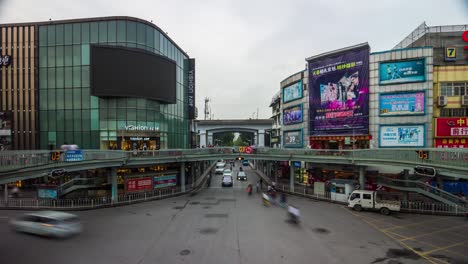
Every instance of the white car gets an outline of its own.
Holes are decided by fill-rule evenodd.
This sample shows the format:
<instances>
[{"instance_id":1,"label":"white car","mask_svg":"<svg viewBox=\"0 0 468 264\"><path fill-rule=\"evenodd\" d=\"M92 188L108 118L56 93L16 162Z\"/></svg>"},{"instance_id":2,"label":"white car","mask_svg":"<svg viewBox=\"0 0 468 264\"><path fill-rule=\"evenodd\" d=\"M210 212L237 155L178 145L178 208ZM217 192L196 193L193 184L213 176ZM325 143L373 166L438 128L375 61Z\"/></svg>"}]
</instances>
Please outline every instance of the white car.
<instances>
[{"instance_id":1,"label":"white car","mask_svg":"<svg viewBox=\"0 0 468 264\"><path fill-rule=\"evenodd\" d=\"M29 213L12 220L10 222L11 227L16 231L51 237L66 237L79 234L82 230L82 227L78 217L72 214L62 212L48 211L38 211L40 212Z\"/></svg>"},{"instance_id":2,"label":"white car","mask_svg":"<svg viewBox=\"0 0 468 264\"><path fill-rule=\"evenodd\" d=\"M233 180L231 176L224 176L222 182L222 187L228 186L226 187L232 187L233 185Z\"/></svg>"},{"instance_id":3,"label":"white car","mask_svg":"<svg viewBox=\"0 0 468 264\"><path fill-rule=\"evenodd\" d=\"M223 162L218 162L216 165L215 173L218 174L222 174L224 172L225 168L225 163Z\"/></svg>"},{"instance_id":4,"label":"white car","mask_svg":"<svg viewBox=\"0 0 468 264\"><path fill-rule=\"evenodd\" d=\"M229 169L225 169L223 172L223 176L232 176L232 171Z\"/></svg>"}]
</instances>

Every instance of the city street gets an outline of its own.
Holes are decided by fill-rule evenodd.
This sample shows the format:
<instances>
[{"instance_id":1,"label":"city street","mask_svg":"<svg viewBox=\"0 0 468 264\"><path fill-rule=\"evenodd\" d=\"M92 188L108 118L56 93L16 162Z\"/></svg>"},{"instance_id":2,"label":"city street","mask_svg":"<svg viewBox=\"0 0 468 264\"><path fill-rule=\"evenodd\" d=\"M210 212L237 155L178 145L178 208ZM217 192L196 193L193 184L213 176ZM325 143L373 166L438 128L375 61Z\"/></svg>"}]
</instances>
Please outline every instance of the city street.
<instances>
[{"instance_id":1,"label":"city street","mask_svg":"<svg viewBox=\"0 0 468 264\"><path fill-rule=\"evenodd\" d=\"M7 225L9 218L25 213L23 211L0 211L0 254L2 263L133 263L147 264L152 263L329 263L428 263L427 260L369 224L362 216L380 216L370 212L355 214L344 206L294 197L288 197L290 203L300 208L303 222L297 226L286 223L286 211L278 206L266 207L262 205L260 194L255 193L256 175L247 168L248 182L241 182L235 180L240 164L236 164L233 175L234 187L221 187L222 176L213 174L210 188L192 196L183 196L169 199L99 210L75 212L80 216L84 226L84 231L81 235L67 239L51 239L12 232ZM254 187L254 194L248 197L246 190L249 181ZM444 217L448 220L461 221L466 219ZM415 221L426 216L413 216Z\"/></svg>"}]
</instances>

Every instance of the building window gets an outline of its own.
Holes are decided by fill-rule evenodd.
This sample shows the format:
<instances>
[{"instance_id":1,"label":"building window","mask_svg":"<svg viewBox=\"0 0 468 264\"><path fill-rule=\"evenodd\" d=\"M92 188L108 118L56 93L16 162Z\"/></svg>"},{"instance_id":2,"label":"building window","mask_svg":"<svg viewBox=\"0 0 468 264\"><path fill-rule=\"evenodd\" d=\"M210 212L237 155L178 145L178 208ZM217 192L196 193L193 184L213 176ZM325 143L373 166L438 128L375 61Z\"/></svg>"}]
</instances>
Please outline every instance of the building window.
<instances>
[{"instance_id":1,"label":"building window","mask_svg":"<svg viewBox=\"0 0 468 264\"><path fill-rule=\"evenodd\" d=\"M445 82L440 84L440 95L447 96L455 96L468 95L468 82Z\"/></svg>"},{"instance_id":2,"label":"building window","mask_svg":"<svg viewBox=\"0 0 468 264\"><path fill-rule=\"evenodd\" d=\"M468 109L462 108L443 108L440 113L440 117L464 117L468 116Z\"/></svg>"}]
</instances>

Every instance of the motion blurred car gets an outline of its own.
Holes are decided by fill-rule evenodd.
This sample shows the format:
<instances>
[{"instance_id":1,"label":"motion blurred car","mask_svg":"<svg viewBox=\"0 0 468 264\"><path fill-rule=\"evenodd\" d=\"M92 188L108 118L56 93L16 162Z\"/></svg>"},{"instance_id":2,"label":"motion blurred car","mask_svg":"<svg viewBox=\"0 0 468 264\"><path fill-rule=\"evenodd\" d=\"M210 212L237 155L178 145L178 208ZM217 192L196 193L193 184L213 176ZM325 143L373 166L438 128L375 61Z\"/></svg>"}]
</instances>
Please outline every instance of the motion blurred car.
<instances>
[{"instance_id":1,"label":"motion blurred car","mask_svg":"<svg viewBox=\"0 0 468 264\"><path fill-rule=\"evenodd\" d=\"M222 182L222 187L232 187L233 185L233 180L231 176L224 176Z\"/></svg>"},{"instance_id":2,"label":"motion blurred car","mask_svg":"<svg viewBox=\"0 0 468 264\"><path fill-rule=\"evenodd\" d=\"M218 162L216 165L215 173L218 174L222 174L224 172L225 164L224 162Z\"/></svg>"},{"instance_id":3,"label":"motion blurred car","mask_svg":"<svg viewBox=\"0 0 468 264\"><path fill-rule=\"evenodd\" d=\"M67 237L81 233L82 227L78 216L69 213L50 211L38 211L40 212L29 213L11 220L10 223L11 227L16 231L50 237Z\"/></svg>"},{"instance_id":4,"label":"motion blurred car","mask_svg":"<svg viewBox=\"0 0 468 264\"><path fill-rule=\"evenodd\" d=\"M246 181L247 179L246 173L243 171L239 171L237 176L237 180L242 180Z\"/></svg>"},{"instance_id":5,"label":"motion blurred car","mask_svg":"<svg viewBox=\"0 0 468 264\"><path fill-rule=\"evenodd\" d=\"M232 171L229 169L225 169L223 172L223 176L232 176Z\"/></svg>"},{"instance_id":6,"label":"motion blurred car","mask_svg":"<svg viewBox=\"0 0 468 264\"><path fill-rule=\"evenodd\" d=\"M243 166L249 166L249 164L248 160L243 160L242 163Z\"/></svg>"}]
</instances>

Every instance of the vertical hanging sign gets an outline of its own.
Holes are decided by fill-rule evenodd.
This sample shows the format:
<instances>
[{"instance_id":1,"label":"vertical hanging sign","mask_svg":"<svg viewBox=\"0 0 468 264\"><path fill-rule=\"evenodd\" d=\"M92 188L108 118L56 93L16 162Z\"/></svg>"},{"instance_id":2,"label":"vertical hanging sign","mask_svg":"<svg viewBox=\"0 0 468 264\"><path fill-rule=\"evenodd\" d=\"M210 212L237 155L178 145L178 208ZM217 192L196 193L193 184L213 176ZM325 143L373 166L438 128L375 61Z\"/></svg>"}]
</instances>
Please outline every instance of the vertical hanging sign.
<instances>
[{"instance_id":1,"label":"vertical hanging sign","mask_svg":"<svg viewBox=\"0 0 468 264\"><path fill-rule=\"evenodd\" d=\"M195 59L191 58L193 59L189 59L188 81L188 103L189 119L195 119Z\"/></svg>"}]
</instances>

